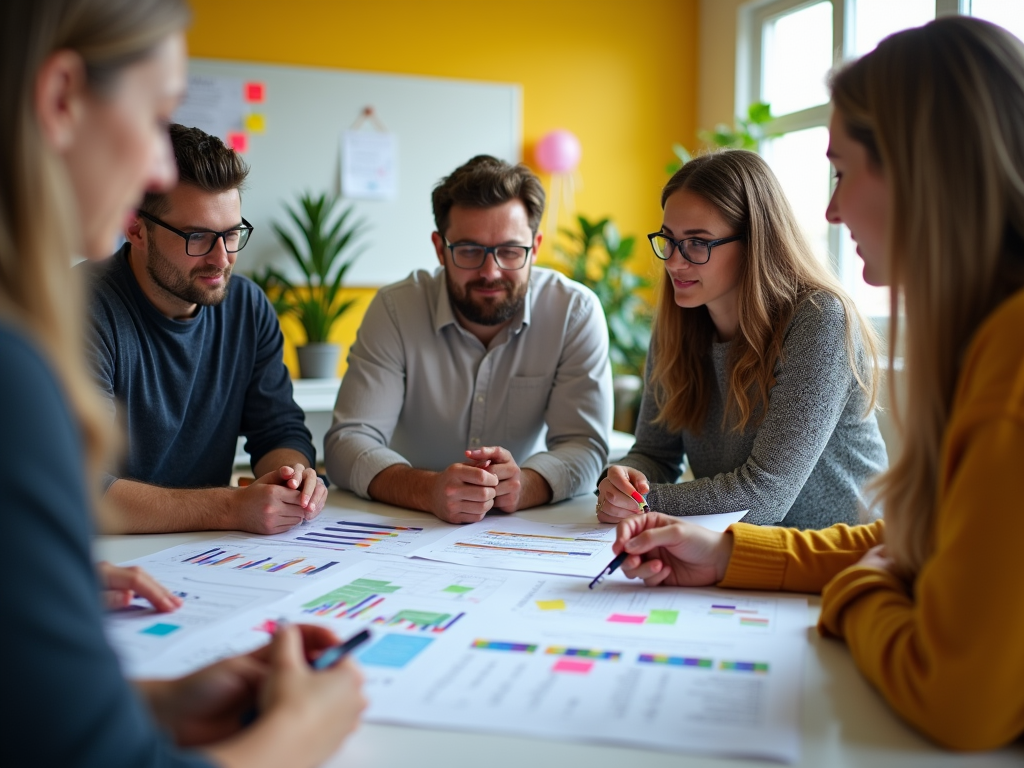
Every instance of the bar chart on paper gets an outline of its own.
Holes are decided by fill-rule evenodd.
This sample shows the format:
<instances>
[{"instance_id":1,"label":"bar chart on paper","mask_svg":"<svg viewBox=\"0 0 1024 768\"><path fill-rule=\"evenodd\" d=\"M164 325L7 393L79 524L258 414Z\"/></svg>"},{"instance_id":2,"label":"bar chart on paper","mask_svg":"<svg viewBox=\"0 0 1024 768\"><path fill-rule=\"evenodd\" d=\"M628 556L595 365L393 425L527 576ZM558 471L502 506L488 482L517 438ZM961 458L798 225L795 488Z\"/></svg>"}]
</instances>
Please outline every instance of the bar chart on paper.
<instances>
[{"instance_id":1,"label":"bar chart on paper","mask_svg":"<svg viewBox=\"0 0 1024 768\"><path fill-rule=\"evenodd\" d=\"M271 575L310 577L320 575L339 565L340 561L326 557L313 557L306 551L289 551L279 548L252 547L227 545L208 547L200 551L182 556L177 562L183 565L189 565L201 568Z\"/></svg>"},{"instance_id":2,"label":"bar chart on paper","mask_svg":"<svg viewBox=\"0 0 1024 768\"><path fill-rule=\"evenodd\" d=\"M548 579L543 585L518 603L513 609L524 618L550 623L581 622L592 629L599 626L608 631L633 628L648 635L659 634L667 636L732 634L745 637L772 633L775 625L775 601L743 596L724 599L717 594L679 588L640 589L625 583L606 583L598 590L591 590L573 580Z\"/></svg>"},{"instance_id":3,"label":"bar chart on paper","mask_svg":"<svg viewBox=\"0 0 1024 768\"><path fill-rule=\"evenodd\" d=\"M484 567L579 576L592 576L602 569L612 557L611 544L614 539L614 528L603 526L544 524L520 518L511 518L502 520L486 520L455 530L435 543L416 550L414 557Z\"/></svg>"},{"instance_id":4,"label":"bar chart on paper","mask_svg":"<svg viewBox=\"0 0 1024 768\"><path fill-rule=\"evenodd\" d=\"M432 539L431 533L438 528L432 521L413 521L397 518L360 519L356 514L343 514L344 510L328 510L312 521L305 521L287 532L264 538L266 542L298 546L378 554L405 555Z\"/></svg>"}]
</instances>

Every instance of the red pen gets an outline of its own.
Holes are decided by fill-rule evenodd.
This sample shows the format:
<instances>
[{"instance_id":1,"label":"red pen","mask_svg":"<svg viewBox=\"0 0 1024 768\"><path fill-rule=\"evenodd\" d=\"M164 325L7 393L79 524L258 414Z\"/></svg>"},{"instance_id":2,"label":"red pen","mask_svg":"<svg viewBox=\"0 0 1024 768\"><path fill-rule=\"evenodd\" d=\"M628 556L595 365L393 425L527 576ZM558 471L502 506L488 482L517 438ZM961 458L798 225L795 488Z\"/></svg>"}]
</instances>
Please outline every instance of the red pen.
<instances>
[{"instance_id":1,"label":"red pen","mask_svg":"<svg viewBox=\"0 0 1024 768\"><path fill-rule=\"evenodd\" d=\"M651 511L644 498L639 492L634 491L630 494L635 502L636 501L642 512L646 513Z\"/></svg>"}]
</instances>

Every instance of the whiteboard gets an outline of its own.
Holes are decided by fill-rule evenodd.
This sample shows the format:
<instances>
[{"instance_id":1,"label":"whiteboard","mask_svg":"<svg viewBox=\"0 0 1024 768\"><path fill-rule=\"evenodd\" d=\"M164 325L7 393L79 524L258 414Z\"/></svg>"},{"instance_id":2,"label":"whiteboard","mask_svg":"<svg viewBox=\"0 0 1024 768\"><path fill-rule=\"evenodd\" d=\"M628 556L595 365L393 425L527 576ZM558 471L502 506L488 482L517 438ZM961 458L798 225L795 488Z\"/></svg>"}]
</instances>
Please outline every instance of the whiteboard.
<instances>
[{"instance_id":1,"label":"whiteboard","mask_svg":"<svg viewBox=\"0 0 1024 768\"><path fill-rule=\"evenodd\" d=\"M434 227L429 195L438 181L476 154L489 154L513 163L520 161L521 141L521 86L410 76L401 76L330 69L191 59L190 73L265 83L265 102L247 107L265 117L265 132L249 134L245 161L252 167L242 196L242 214L256 228L234 269L248 274L265 264L274 264L298 278L271 227L271 222L286 222L285 204L293 205L303 191L340 193L340 136L357 121L364 107L372 106L379 120L397 139L397 197L392 200L343 200L343 204L354 204L357 214L369 224L362 242L368 247L347 274L348 286L377 287L403 278L412 270L437 265L429 237ZM360 130L374 130L364 122Z\"/></svg>"}]
</instances>

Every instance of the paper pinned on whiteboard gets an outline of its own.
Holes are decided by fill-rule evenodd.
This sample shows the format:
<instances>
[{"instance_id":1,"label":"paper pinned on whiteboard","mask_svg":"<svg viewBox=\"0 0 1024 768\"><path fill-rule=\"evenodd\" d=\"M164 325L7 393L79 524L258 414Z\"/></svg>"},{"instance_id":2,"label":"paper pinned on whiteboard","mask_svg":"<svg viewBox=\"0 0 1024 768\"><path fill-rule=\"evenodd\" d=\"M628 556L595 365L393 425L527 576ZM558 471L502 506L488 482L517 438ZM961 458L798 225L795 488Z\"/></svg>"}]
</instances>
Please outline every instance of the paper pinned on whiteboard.
<instances>
[{"instance_id":1,"label":"paper pinned on whiteboard","mask_svg":"<svg viewBox=\"0 0 1024 768\"><path fill-rule=\"evenodd\" d=\"M345 131L341 139L341 177L343 197L359 199L392 200L397 199L397 140L395 134L382 132L358 131Z\"/></svg>"},{"instance_id":2,"label":"paper pinned on whiteboard","mask_svg":"<svg viewBox=\"0 0 1024 768\"><path fill-rule=\"evenodd\" d=\"M242 131L244 127L244 118L246 111L243 99L243 83L241 78L189 74L186 96L173 115L172 121L190 127L197 127L209 134L226 140L229 133Z\"/></svg>"}]
</instances>

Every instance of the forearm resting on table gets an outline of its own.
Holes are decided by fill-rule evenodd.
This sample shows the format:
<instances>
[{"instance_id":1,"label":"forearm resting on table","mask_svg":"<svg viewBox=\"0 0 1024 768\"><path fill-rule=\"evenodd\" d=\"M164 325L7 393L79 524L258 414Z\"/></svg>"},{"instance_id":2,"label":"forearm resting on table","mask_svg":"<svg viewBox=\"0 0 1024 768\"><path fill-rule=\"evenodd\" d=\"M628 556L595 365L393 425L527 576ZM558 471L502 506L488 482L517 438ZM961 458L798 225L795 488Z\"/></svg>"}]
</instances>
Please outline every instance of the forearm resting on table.
<instances>
[{"instance_id":1,"label":"forearm resting on table","mask_svg":"<svg viewBox=\"0 0 1024 768\"><path fill-rule=\"evenodd\" d=\"M379 472L371 481L367 489L370 497L374 500L400 507L432 513L431 502L433 488L439 473L427 470L417 469L404 464L394 464Z\"/></svg>"},{"instance_id":2,"label":"forearm resting on table","mask_svg":"<svg viewBox=\"0 0 1024 768\"><path fill-rule=\"evenodd\" d=\"M164 488L126 479L118 479L110 486L105 497L108 514L104 516L104 533L117 534L162 533L203 530L221 530L234 528L231 514L233 495L239 490L228 488L181 489Z\"/></svg>"},{"instance_id":3,"label":"forearm resting on table","mask_svg":"<svg viewBox=\"0 0 1024 768\"><path fill-rule=\"evenodd\" d=\"M865 552L882 541L883 523L879 521L868 525L852 526L840 524L822 530L808 531L777 527L765 527L739 523L729 526L734 538L734 548L725 577L718 586L733 588L746 588L818 593L839 573L858 562Z\"/></svg>"},{"instance_id":4,"label":"forearm resting on table","mask_svg":"<svg viewBox=\"0 0 1024 768\"><path fill-rule=\"evenodd\" d=\"M521 481L522 485L518 509L526 509L547 504L552 500L552 489L544 477L534 470L526 468L521 470Z\"/></svg>"}]
</instances>

